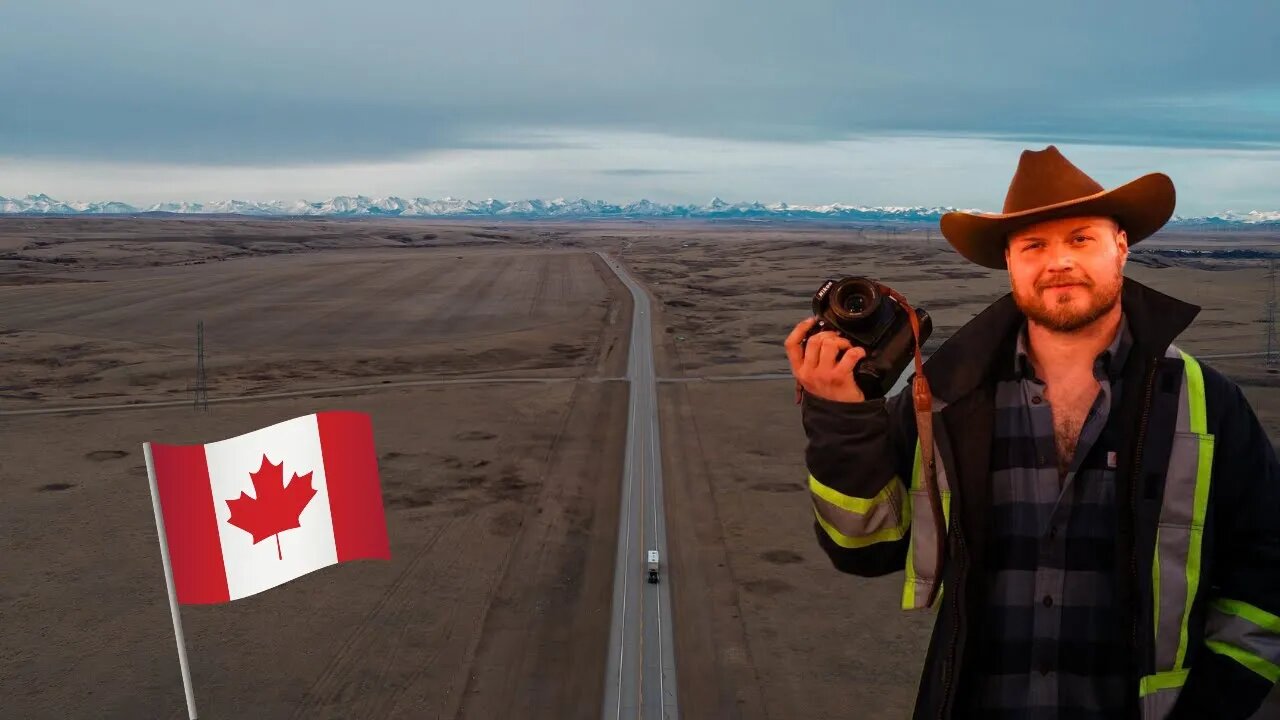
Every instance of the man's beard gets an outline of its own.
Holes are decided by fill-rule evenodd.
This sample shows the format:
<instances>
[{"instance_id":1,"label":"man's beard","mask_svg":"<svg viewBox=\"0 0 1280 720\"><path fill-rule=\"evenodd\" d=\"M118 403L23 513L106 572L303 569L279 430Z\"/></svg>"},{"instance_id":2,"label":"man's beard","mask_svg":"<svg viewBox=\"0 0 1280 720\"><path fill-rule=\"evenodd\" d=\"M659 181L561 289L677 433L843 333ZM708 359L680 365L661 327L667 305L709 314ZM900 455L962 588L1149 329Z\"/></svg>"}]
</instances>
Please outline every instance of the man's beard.
<instances>
[{"instance_id":1,"label":"man's beard","mask_svg":"<svg viewBox=\"0 0 1280 720\"><path fill-rule=\"evenodd\" d=\"M1014 293L1015 302L1028 319L1054 332L1071 333L1086 327L1106 314L1119 302L1121 291L1120 277L1114 282L1101 286L1088 278L1051 278L1038 283L1028 298L1018 291ZM1081 293L1085 295L1084 302L1075 301L1059 302L1054 299L1052 290L1047 296L1043 291L1056 283L1073 282L1083 283L1072 291L1072 295Z\"/></svg>"}]
</instances>

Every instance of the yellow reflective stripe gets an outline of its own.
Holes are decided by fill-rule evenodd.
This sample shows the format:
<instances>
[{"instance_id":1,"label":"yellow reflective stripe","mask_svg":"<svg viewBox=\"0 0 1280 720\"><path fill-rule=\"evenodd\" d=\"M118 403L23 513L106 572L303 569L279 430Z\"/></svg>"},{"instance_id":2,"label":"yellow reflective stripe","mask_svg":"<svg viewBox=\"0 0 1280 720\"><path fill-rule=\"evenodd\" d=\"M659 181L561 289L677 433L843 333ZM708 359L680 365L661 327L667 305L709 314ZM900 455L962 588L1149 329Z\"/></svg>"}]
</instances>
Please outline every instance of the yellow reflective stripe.
<instances>
[{"instance_id":1,"label":"yellow reflective stripe","mask_svg":"<svg viewBox=\"0 0 1280 720\"><path fill-rule=\"evenodd\" d=\"M941 491L941 497L943 508L945 525L949 530L950 516L950 507L951 491ZM946 587L943 583L940 576L937 581L940 584L935 602L939 605L942 603Z\"/></svg>"},{"instance_id":2,"label":"yellow reflective stripe","mask_svg":"<svg viewBox=\"0 0 1280 720\"><path fill-rule=\"evenodd\" d=\"M912 533L908 545L901 605L903 610L910 610L915 609L915 593L918 576L914 564L914 552L916 533ZM920 486L920 477L922 461L919 439L916 440L912 473L912 481L906 497L907 505L911 502L910 490ZM949 529L950 519L950 509L951 490L940 491L941 502L944 516L944 526ZM941 583L941 576L933 581L939 584L938 593L934 603L941 603L945 587ZM938 558L939 566L944 562L944 558Z\"/></svg>"},{"instance_id":3,"label":"yellow reflective stripe","mask_svg":"<svg viewBox=\"0 0 1280 720\"><path fill-rule=\"evenodd\" d=\"M1189 670L1183 670L1162 672L1140 678L1140 697L1144 697L1152 693L1167 689L1184 686Z\"/></svg>"},{"instance_id":4,"label":"yellow reflective stripe","mask_svg":"<svg viewBox=\"0 0 1280 720\"><path fill-rule=\"evenodd\" d=\"M1280 634L1280 617L1249 604L1238 600L1219 598L1212 601L1212 606L1222 612L1242 618L1264 629L1274 633Z\"/></svg>"},{"instance_id":5,"label":"yellow reflective stripe","mask_svg":"<svg viewBox=\"0 0 1280 720\"><path fill-rule=\"evenodd\" d=\"M906 572L903 588L902 605L902 610L910 610L915 608L915 585L917 578L912 555L916 535L913 533L909 542ZM949 528L950 505L951 491L942 491L941 495L945 525ZM934 580L939 584L938 593L935 599L935 604L941 604L946 589L940 577Z\"/></svg>"},{"instance_id":6,"label":"yellow reflective stripe","mask_svg":"<svg viewBox=\"0 0 1280 720\"><path fill-rule=\"evenodd\" d=\"M1206 417L1205 392L1202 371L1197 361L1189 354L1179 349L1184 362L1188 391L1190 431L1194 433L1203 434L1207 432Z\"/></svg>"},{"instance_id":7,"label":"yellow reflective stripe","mask_svg":"<svg viewBox=\"0 0 1280 720\"><path fill-rule=\"evenodd\" d=\"M1153 554L1152 577L1153 599L1153 643L1158 641L1159 635L1160 605L1160 589L1161 585L1160 572L1160 531L1157 525L1155 540L1155 550Z\"/></svg>"},{"instance_id":8,"label":"yellow reflective stripe","mask_svg":"<svg viewBox=\"0 0 1280 720\"><path fill-rule=\"evenodd\" d=\"M885 528L867 535L859 536L846 536L825 520L815 508L815 517L829 537L838 545L844 548L862 548L876 543L900 540L905 534L908 526L904 523L894 527Z\"/></svg>"},{"instance_id":9,"label":"yellow reflective stripe","mask_svg":"<svg viewBox=\"0 0 1280 720\"><path fill-rule=\"evenodd\" d=\"M907 551L905 573L902 596L902 609L909 610L915 607L915 586L917 577L914 565L914 551L916 534L912 533L909 542ZM918 437L915 445L911 479L906 498L910 502L910 489L917 487L920 483L921 457L921 447Z\"/></svg>"},{"instance_id":10,"label":"yellow reflective stripe","mask_svg":"<svg viewBox=\"0 0 1280 720\"><path fill-rule=\"evenodd\" d=\"M1273 683L1280 681L1280 666L1240 648L1219 641L1209 640L1205 645L1212 651L1231 658L1258 675Z\"/></svg>"},{"instance_id":11,"label":"yellow reflective stripe","mask_svg":"<svg viewBox=\"0 0 1280 720\"><path fill-rule=\"evenodd\" d=\"M866 499L844 494L820 482L810 473L808 477L810 491L825 501L842 509L862 515L868 515L877 504L886 504L892 502L891 489L894 483L900 482L899 478L895 475L889 483L871 499Z\"/></svg>"},{"instance_id":12,"label":"yellow reflective stripe","mask_svg":"<svg viewBox=\"0 0 1280 720\"><path fill-rule=\"evenodd\" d=\"M1183 669L1188 642L1188 624L1193 602L1196 596L1200 578L1202 539L1208 499L1215 438L1207 433L1204 384L1202 371L1197 361L1190 355L1180 350L1184 363L1189 408L1190 430L1200 436L1193 508L1186 568L1186 587L1185 602L1180 627L1180 634L1174 669Z\"/></svg>"},{"instance_id":13,"label":"yellow reflective stripe","mask_svg":"<svg viewBox=\"0 0 1280 720\"><path fill-rule=\"evenodd\" d=\"M909 542L906 569L906 576L903 583L902 602L901 606L903 610L909 610L915 608L915 591L916 575L911 555L914 547L914 533Z\"/></svg>"}]
</instances>

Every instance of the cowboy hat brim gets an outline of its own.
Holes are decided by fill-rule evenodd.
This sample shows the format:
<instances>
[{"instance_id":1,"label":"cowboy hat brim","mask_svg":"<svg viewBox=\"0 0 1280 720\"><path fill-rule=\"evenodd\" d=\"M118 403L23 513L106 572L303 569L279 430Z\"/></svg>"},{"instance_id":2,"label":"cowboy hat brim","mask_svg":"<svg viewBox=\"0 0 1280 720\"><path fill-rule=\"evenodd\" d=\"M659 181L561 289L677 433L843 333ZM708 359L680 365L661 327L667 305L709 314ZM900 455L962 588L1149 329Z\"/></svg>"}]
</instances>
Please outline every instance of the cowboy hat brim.
<instances>
[{"instance_id":1,"label":"cowboy hat brim","mask_svg":"<svg viewBox=\"0 0 1280 720\"><path fill-rule=\"evenodd\" d=\"M963 257L979 265L993 269L1004 269L1006 240L1009 234L1042 221L1078 216L1112 216L1126 233L1128 244L1133 245L1158 231L1172 216L1176 201L1176 193L1171 179L1163 173L1151 173L1108 191L1038 208L1007 214L982 214L950 212L943 215L940 222L942 234Z\"/></svg>"}]
</instances>

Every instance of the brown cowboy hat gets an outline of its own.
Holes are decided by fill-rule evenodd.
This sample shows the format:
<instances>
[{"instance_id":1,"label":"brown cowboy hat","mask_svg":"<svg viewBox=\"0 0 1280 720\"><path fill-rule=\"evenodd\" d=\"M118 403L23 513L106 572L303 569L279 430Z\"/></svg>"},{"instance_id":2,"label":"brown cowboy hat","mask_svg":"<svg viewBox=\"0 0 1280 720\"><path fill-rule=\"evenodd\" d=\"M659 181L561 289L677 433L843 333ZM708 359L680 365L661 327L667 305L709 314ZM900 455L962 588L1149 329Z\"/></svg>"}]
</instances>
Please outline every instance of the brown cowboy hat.
<instances>
[{"instance_id":1,"label":"brown cowboy hat","mask_svg":"<svg viewBox=\"0 0 1280 720\"><path fill-rule=\"evenodd\" d=\"M1024 150L1007 193L1002 214L948 212L940 220L942 234L960 254L974 263L993 269L1005 269L1004 249L1010 233L1042 221L1077 216L1111 216L1126 233L1130 246L1158 231L1171 218L1175 204L1175 191L1171 178L1161 173L1150 173L1111 190L1106 190L1064 157L1055 146L1049 145L1043 151Z\"/></svg>"}]
</instances>

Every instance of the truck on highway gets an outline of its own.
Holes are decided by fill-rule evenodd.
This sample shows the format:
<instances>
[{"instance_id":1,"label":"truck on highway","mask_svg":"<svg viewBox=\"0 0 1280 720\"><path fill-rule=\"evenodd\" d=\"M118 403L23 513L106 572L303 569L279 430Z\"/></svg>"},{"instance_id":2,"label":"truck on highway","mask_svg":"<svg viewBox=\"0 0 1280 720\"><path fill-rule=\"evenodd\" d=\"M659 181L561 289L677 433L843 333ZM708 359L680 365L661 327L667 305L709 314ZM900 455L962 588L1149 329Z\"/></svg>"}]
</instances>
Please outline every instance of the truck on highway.
<instances>
[{"instance_id":1,"label":"truck on highway","mask_svg":"<svg viewBox=\"0 0 1280 720\"><path fill-rule=\"evenodd\" d=\"M658 583L659 573L659 553L655 550L649 550L647 556L647 561L648 583Z\"/></svg>"}]
</instances>

